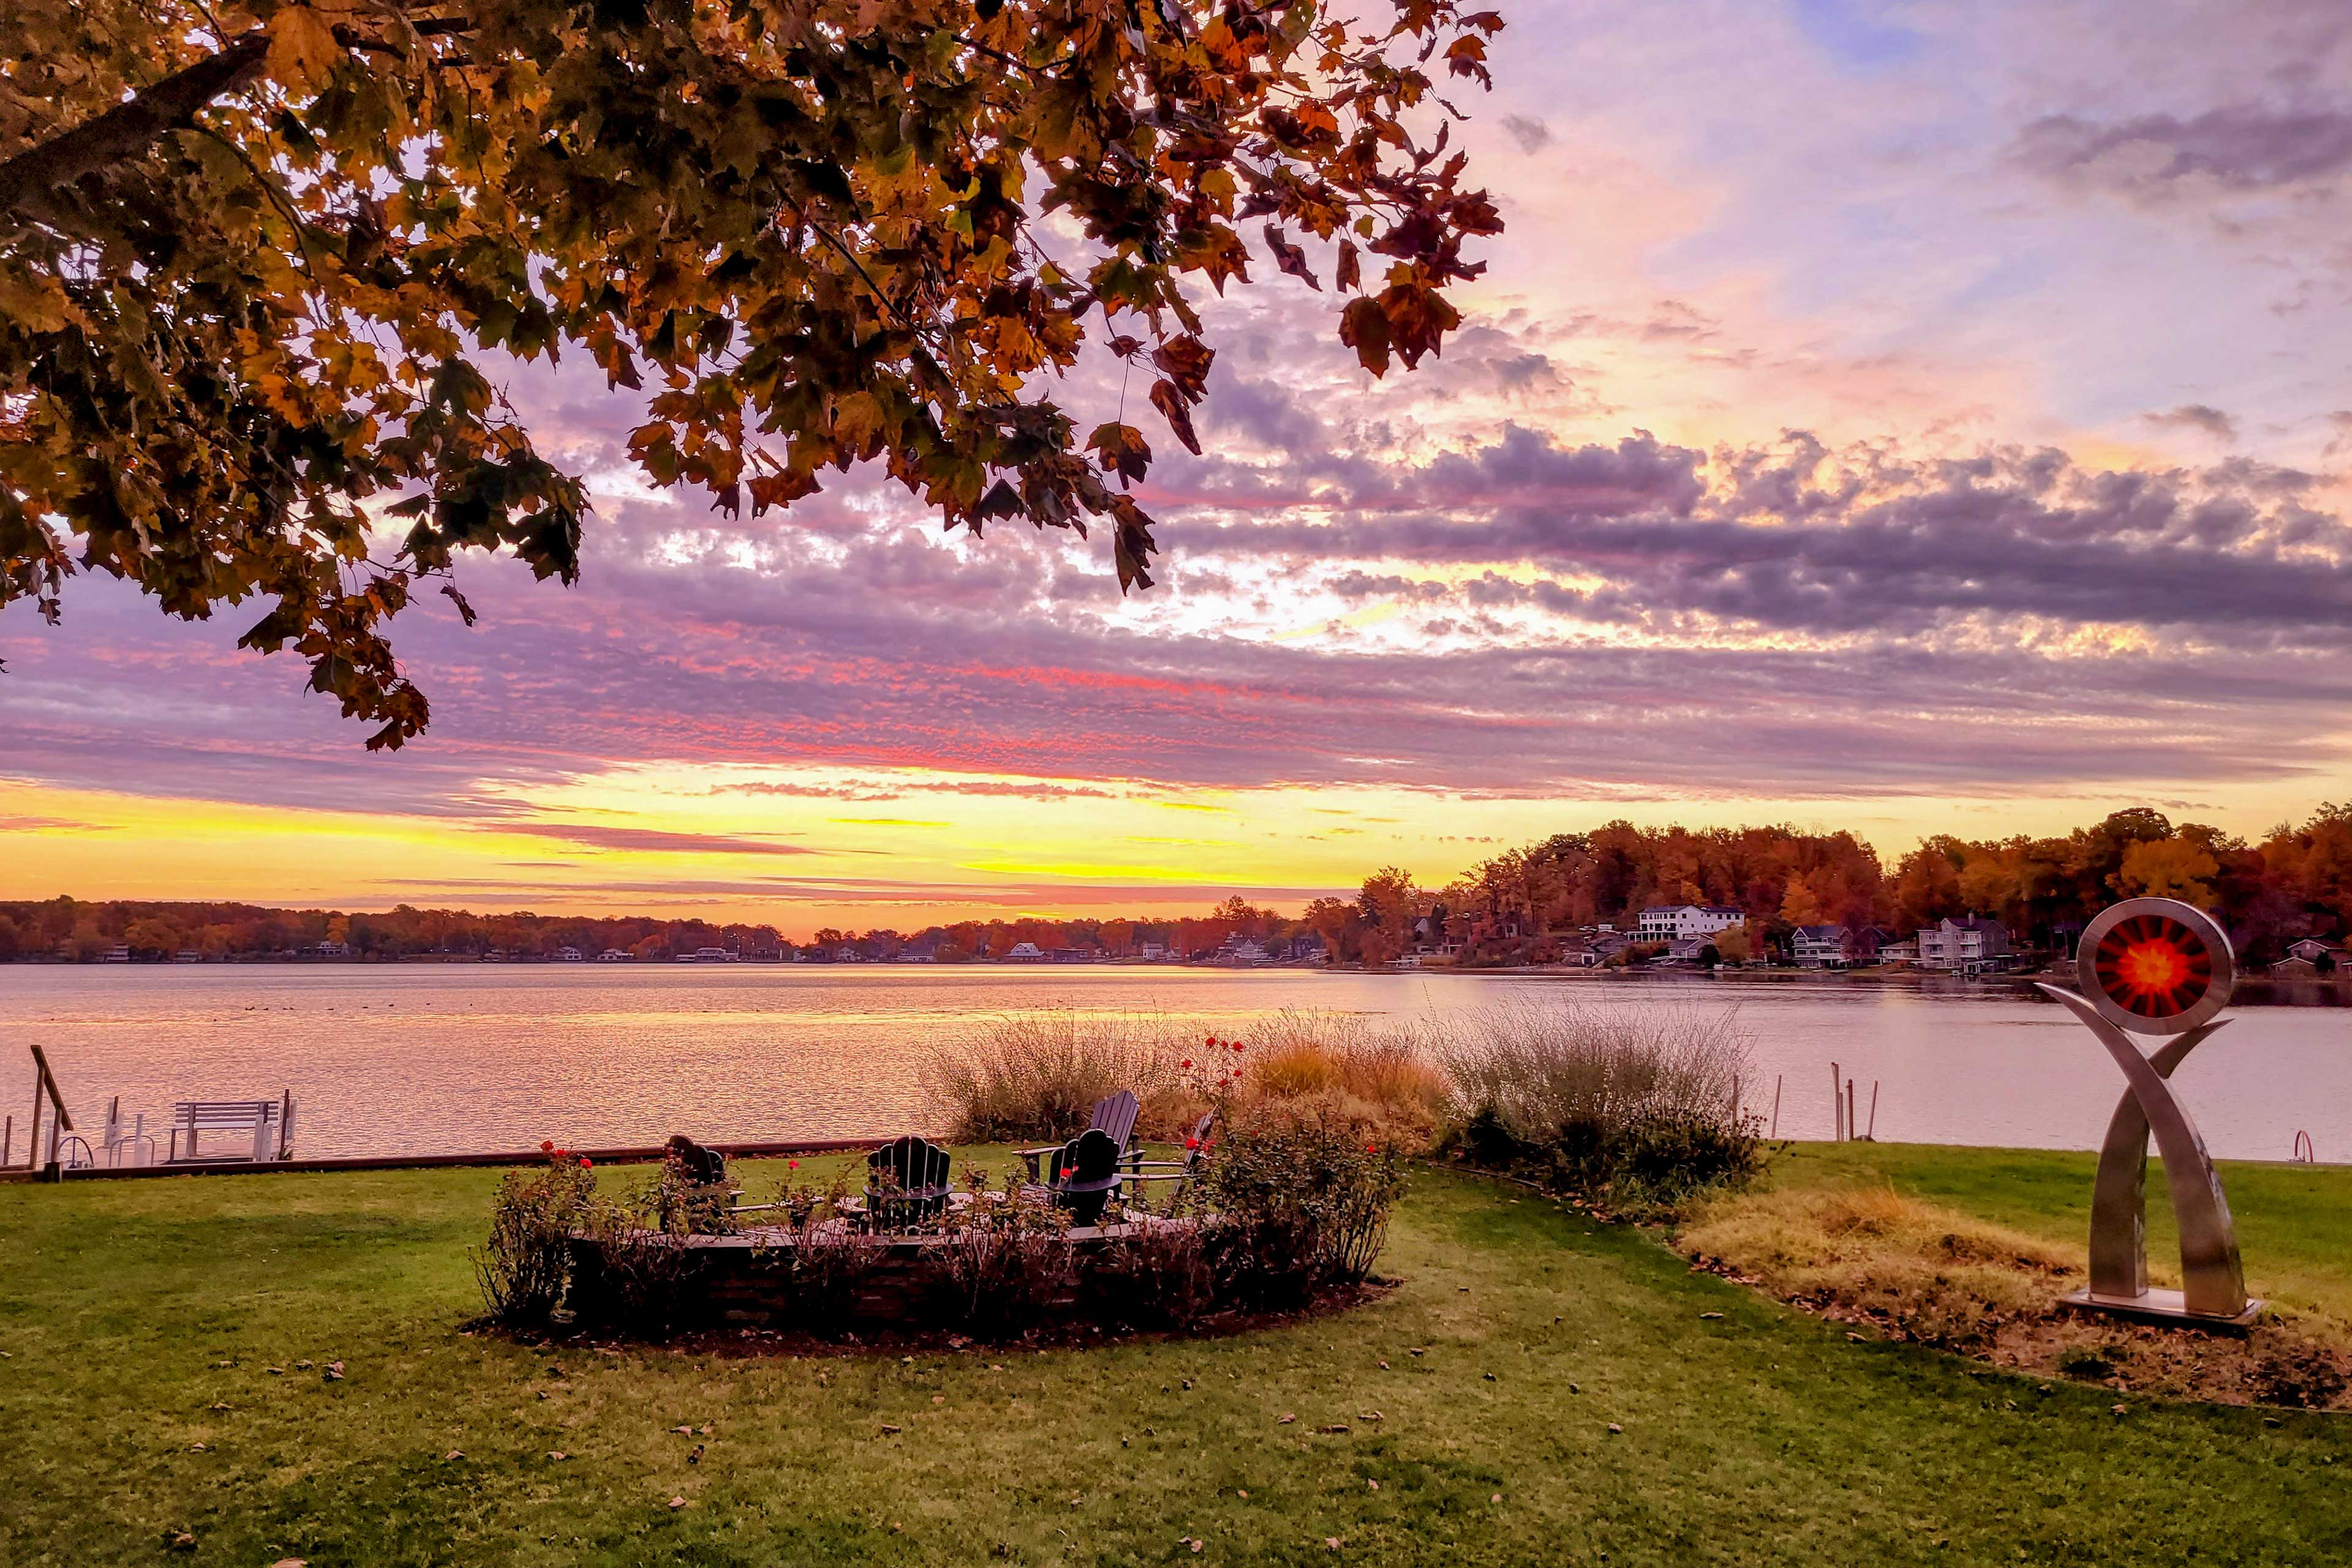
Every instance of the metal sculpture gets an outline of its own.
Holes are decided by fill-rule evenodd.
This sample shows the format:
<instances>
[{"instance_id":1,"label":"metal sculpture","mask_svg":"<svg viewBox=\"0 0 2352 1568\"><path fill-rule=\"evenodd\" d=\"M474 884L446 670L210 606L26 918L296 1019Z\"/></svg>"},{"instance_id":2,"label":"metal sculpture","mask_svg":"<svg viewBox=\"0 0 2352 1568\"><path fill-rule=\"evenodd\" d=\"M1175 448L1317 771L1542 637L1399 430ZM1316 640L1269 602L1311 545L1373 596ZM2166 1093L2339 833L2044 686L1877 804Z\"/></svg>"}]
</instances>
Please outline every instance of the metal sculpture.
<instances>
[{"instance_id":1,"label":"metal sculpture","mask_svg":"<svg viewBox=\"0 0 2352 1568\"><path fill-rule=\"evenodd\" d=\"M2205 913L2178 900L2142 898L2114 905L2093 919L2078 943L2076 968L2082 993L2042 983L2041 989L2073 1010L2124 1071L2127 1085L2103 1141L2094 1193L2090 1288L2066 1298L2068 1304L2156 1321L2241 1323L2250 1321L2263 1305L2246 1297L2239 1249L2226 1197L2197 1128L2170 1089L2168 1079L2193 1048L2218 1029L2234 979L2234 959L2226 933ZM2180 1239L2183 1290L2154 1290L2147 1282L2145 1198L2148 1139L2152 1133L2161 1154ZM2145 1055L2131 1034L2172 1037Z\"/></svg>"}]
</instances>

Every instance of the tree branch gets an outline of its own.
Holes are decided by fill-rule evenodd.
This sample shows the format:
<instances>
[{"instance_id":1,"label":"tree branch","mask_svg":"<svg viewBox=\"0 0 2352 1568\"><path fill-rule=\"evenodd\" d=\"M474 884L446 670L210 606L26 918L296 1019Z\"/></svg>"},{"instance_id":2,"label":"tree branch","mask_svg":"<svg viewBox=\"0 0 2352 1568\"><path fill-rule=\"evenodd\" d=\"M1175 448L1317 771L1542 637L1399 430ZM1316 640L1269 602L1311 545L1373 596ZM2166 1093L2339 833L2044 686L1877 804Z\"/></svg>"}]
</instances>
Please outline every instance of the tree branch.
<instances>
[{"instance_id":1,"label":"tree branch","mask_svg":"<svg viewBox=\"0 0 2352 1568\"><path fill-rule=\"evenodd\" d=\"M141 155L164 133L191 125L196 114L215 99L242 88L259 74L267 58L268 38L257 28L100 115L58 134L0 164L0 213L58 224L65 214L54 195L94 173Z\"/></svg>"}]
</instances>

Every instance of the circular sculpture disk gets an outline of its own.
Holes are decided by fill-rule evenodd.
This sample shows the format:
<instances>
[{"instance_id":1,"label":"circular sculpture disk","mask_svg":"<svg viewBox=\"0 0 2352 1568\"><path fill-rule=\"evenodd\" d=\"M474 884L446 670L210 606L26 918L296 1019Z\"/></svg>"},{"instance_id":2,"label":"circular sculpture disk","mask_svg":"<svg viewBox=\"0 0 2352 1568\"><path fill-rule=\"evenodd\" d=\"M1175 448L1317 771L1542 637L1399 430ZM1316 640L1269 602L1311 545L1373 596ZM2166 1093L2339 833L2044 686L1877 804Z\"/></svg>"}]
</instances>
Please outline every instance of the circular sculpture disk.
<instances>
[{"instance_id":1,"label":"circular sculpture disk","mask_svg":"<svg viewBox=\"0 0 2352 1568\"><path fill-rule=\"evenodd\" d=\"M2077 971L2080 986L2099 1014L2123 1029L2148 1035L2179 1035L2210 1020L2227 1003L2234 980L2234 958L2226 933L2204 912L2179 900L2140 897L2114 905L2099 913L2085 929L2078 944Z\"/></svg>"}]
</instances>

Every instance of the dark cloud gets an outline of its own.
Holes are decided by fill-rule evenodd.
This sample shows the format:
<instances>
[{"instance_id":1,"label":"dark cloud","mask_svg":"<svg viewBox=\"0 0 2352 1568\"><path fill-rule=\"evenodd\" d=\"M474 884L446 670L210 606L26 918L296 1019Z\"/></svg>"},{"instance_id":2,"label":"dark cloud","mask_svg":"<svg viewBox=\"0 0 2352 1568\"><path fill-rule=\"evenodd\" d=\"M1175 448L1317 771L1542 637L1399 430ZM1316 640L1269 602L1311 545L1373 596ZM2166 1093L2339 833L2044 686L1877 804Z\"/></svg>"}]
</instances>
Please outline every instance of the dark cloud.
<instances>
[{"instance_id":1,"label":"dark cloud","mask_svg":"<svg viewBox=\"0 0 2352 1568\"><path fill-rule=\"evenodd\" d=\"M2238 435L2237 422L2230 415L2210 405L2193 403L2181 405L2168 410L2146 414L2142 417L2147 423L2157 426L2197 430L2225 441L2234 442Z\"/></svg>"},{"instance_id":2,"label":"dark cloud","mask_svg":"<svg viewBox=\"0 0 2352 1568\"><path fill-rule=\"evenodd\" d=\"M2258 189L2313 182L2352 170L2352 110L2311 108L2284 110L2249 106L2213 110L2185 119L2170 114L2157 114L2105 124L2068 115L2051 115L2033 121L2022 130L2012 151L2020 162L2038 174L2142 196L2157 196L2189 181L2207 181L2230 188Z\"/></svg>"},{"instance_id":3,"label":"dark cloud","mask_svg":"<svg viewBox=\"0 0 2352 1568\"><path fill-rule=\"evenodd\" d=\"M1510 113L1504 118L1503 125L1523 153L1532 154L1549 145L1554 136L1542 119Z\"/></svg>"}]
</instances>

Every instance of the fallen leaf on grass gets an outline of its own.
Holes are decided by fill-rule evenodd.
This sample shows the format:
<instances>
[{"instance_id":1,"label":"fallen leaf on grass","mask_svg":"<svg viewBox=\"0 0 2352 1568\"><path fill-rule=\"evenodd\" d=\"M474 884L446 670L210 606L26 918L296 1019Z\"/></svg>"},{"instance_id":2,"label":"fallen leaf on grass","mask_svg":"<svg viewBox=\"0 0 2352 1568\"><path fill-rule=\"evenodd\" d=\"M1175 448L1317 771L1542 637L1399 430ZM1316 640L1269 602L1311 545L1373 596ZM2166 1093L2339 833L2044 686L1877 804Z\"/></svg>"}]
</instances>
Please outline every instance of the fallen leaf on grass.
<instances>
[{"instance_id":1,"label":"fallen leaf on grass","mask_svg":"<svg viewBox=\"0 0 2352 1568\"><path fill-rule=\"evenodd\" d=\"M1717 1321L1723 1319L1724 1313L1717 1311L1706 1311L1699 1315L1703 1321Z\"/></svg>"},{"instance_id":2,"label":"fallen leaf on grass","mask_svg":"<svg viewBox=\"0 0 2352 1568\"><path fill-rule=\"evenodd\" d=\"M902 1426L893 1424L883 1424L880 1428L882 1435L899 1435L902 1431Z\"/></svg>"},{"instance_id":3,"label":"fallen leaf on grass","mask_svg":"<svg viewBox=\"0 0 2352 1568\"><path fill-rule=\"evenodd\" d=\"M570 1456L563 1451L549 1451L547 1458L553 1461L562 1461Z\"/></svg>"},{"instance_id":4,"label":"fallen leaf on grass","mask_svg":"<svg viewBox=\"0 0 2352 1568\"><path fill-rule=\"evenodd\" d=\"M1495 1493L1490 1495L1490 1503L1498 1504L1502 1501L1502 1497L1500 1493Z\"/></svg>"},{"instance_id":5,"label":"fallen leaf on grass","mask_svg":"<svg viewBox=\"0 0 2352 1568\"><path fill-rule=\"evenodd\" d=\"M297 1370L313 1370L315 1363L306 1359L298 1361L295 1364Z\"/></svg>"},{"instance_id":6,"label":"fallen leaf on grass","mask_svg":"<svg viewBox=\"0 0 2352 1568\"><path fill-rule=\"evenodd\" d=\"M669 1429L675 1434L689 1436L693 1435L691 1426L681 1425Z\"/></svg>"},{"instance_id":7,"label":"fallen leaf on grass","mask_svg":"<svg viewBox=\"0 0 2352 1568\"><path fill-rule=\"evenodd\" d=\"M1607 1431L1612 1434L1622 1434L1623 1428L1618 1424L1611 1423L1607 1425Z\"/></svg>"},{"instance_id":8,"label":"fallen leaf on grass","mask_svg":"<svg viewBox=\"0 0 2352 1568\"><path fill-rule=\"evenodd\" d=\"M682 1509L688 1500L681 1496L674 1496L669 1501L668 1506L673 1510Z\"/></svg>"},{"instance_id":9,"label":"fallen leaf on grass","mask_svg":"<svg viewBox=\"0 0 2352 1568\"><path fill-rule=\"evenodd\" d=\"M450 1461L460 1460L465 1457L461 1450L452 1448L445 1456L445 1461Z\"/></svg>"},{"instance_id":10,"label":"fallen leaf on grass","mask_svg":"<svg viewBox=\"0 0 2352 1568\"><path fill-rule=\"evenodd\" d=\"M1325 1544L1328 1550L1335 1552L1339 1551L1342 1544L1339 1537L1325 1537Z\"/></svg>"},{"instance_id":11,"label":"fallen leaf on grass","mask_svg":"<svg viewBox=\"0 0 2352 1568\"><path fill-rule=\"evenodd\" d=\"M1295 1414L1285 1413L1278 1419L1278 1424L1282 1425L1294 1424L1297 1419Z\"/></svg>"},{"instance_id":12,"label":"fallen leaf on grass","mask_svg":"<svg viewBox=\"0 0 2352 1568\"><path fill-rule=\"evenodd\" d=\"M284 1369L277 1366L268 1366L263 1369L268 1375L283 1375Z\"/></svg>"},{"instance_id":13,"label":"fallen leaf on grass","mask_svg":"<svg viewBox=\"0 0 2352 1568\"><path fill-rule=\"evenodd\" d=\"M309 1568L306 1560L288 1558L272 1564L270 1568Z\"/></svg>"},{"instance_id":14,"label":"fallen leaf on grass","mask_svg":"<svg viewBox=\"0 0 2352 1568\"><path fill-rule=\"evenodd\" d=\"M1325 1435L1347 1435L1350 1429L1346 1424L1332 1424L1318 1427L1318 1433Z\"/></svg>"}]
</instances>

